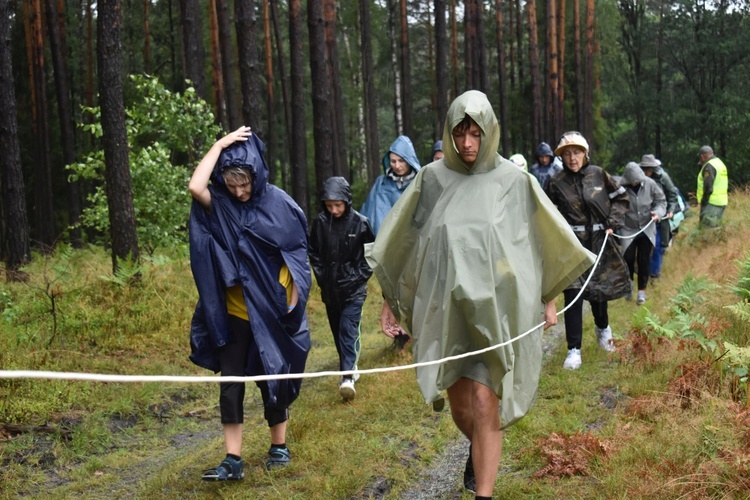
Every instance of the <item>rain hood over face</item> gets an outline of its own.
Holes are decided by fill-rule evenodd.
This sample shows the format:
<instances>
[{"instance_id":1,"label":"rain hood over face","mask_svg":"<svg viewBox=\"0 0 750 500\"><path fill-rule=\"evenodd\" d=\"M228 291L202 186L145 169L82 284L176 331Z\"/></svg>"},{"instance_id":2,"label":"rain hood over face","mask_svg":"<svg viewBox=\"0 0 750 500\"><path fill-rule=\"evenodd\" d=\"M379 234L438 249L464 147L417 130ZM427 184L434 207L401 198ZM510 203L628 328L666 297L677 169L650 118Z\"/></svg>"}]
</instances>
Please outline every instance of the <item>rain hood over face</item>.
<instances>
[{"instance_id":1,"label":"rain hood over face","mask_svg":"<svg viewBox=\"0 0 750 500\"><path fill-rule=\"evenodd\" d=\"M336 176L326 180L324 184L323 194L321 197L321 207L322 211L327 212L325 201L344 201L348 208L351 207L352 201L351 189L348 183L344 177Z\"/></svg>"},{"instance_id":2,"label":"rain hood over face","mask_svg":"<svg viewBox=\"0 0 750 500\"><path fill-rule=\"evenodd\" d=\"M594 256L580 245L568 225L531 176L496 153L501 132L491 106L483 92L470 91L456 98L449 109L443 135L445 158L422 170L388 215L374 244L366 246L366 256L394 313L415 338L413 345L415 361L422 362L477 350L515 338L543 322L543 301L551 301L594 262ZM510 425L525 415L535 398L541 367L541 327L529 335L509 345L469 358L417 369L417 378L426 403L434 401L460 378L465 377L487 385L501 398L503 426ZM460 159L451 132L468 114L481 127L481 142L476 160L471 167Z\"/></svg>"},{"instance_id":3,"label":"rain hood over face","mask_svg":"<svg viewBox=\"0 0 750 500\"><path fill-rule=\"evenodd\" d=\"M391 145L388 151L382 159L383 175L378 177L370 190L361 210L362 215L368 218L376 235L382 222L392 207L411 182L421 167L411 140L405 136L399 136ZM395 176L390 167L390 152L400 155L412 169L406 175L401 177Z\"/></svg>"},{"instance_id":4,"label":"rain hood over face","mask_svg":"<svg viewBox=\"0 0 750 500\"><path fill-rule=\"evenodd\" d=\"M307 225L303 212L285 192L267 183L268 169L263 156L264 144L253 134L247 141L234 144L222 152L212 175L210 211L206 211L197 201L193 202L189 223L191 267L199 294L199 299L191 325L191 361L215 372L219 371L217 350L228 344L226 288L237 285L242 287L250 324L263 366L255 366L250 359L245 371L247 375L293 373L303 372L310 343L305 309L311 283L311 278L307 258ZM229 193L224 185L222 171L231 165L249 169L253 179L252 196L249 201L242 203ZM301 380L268 381L270 406L288 406L299 394ZM299 301L293 310L287 314L286 290L279 282L279 272L286 263L299 293Z\"/></svg>"},{"instance_id":5,"label":"rain hood over face","mask_svg":"<svg viewBox=\"0 0 750 500\"><path fill-rule=\"evenodd\" d=\"M630 162L627 164L621 179L621 185L626 186L638 183L639 184L644 182L647 177L638 164L634 162Z\"/></svg>"}]
</instances>

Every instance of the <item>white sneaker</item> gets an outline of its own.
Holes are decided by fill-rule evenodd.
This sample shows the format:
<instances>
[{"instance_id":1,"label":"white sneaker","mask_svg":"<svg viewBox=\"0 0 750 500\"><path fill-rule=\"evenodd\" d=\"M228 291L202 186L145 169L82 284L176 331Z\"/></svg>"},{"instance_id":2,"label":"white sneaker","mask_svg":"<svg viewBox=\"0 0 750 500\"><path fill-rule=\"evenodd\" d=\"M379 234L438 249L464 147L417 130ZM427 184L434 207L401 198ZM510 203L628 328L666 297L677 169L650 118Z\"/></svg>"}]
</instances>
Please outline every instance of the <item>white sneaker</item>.
<instances>
[{"instance_id":1,"label":"white sneaker","mask_svg":"<svg viewBox=\"0 0 750 500\"><path fill-rule=\"evenodd\" d=\"M600 347L605 350L609 352L615 352L616 348L613 341L611 329L608 325L606 328L602 329L595 327L595 331L597 336L598 342Z\"/></svg>"},{"instance_id":2,"label":"white sneaker","mask_svg":"<svg viewBox=\"0 0 750 500\"><path fill-rule=\"evenodd\" d=\"M356 382L359 380L360 376L360 374L358 373L356 373L352 375L354 382ZM353 368L353 370L357 370L358 369L356 363Z\"/></svg>"},{"instance_id":3,"label":"white sneaker","mask_svg":"<svg viewBox=\"0 0 750 500\"><path fill-rule=\"evenodd\" d=\"M340 383L339 388L339 392L341 396L345 401L349 401L354 399L356 395L356 392L354 380L350 378L344 378Z\"/></svg>"},{"instance_id":4,"label":"white sneaker","mask_svg":"<svg viewBox=\"0 0 750 500\"><path fill-rule=\"evenodd\" d=\"M573 348L569 350L563 366L564 369L574 370L579 368L582 362L580 350L581 349Z\"/></svg>"}]
</instances>

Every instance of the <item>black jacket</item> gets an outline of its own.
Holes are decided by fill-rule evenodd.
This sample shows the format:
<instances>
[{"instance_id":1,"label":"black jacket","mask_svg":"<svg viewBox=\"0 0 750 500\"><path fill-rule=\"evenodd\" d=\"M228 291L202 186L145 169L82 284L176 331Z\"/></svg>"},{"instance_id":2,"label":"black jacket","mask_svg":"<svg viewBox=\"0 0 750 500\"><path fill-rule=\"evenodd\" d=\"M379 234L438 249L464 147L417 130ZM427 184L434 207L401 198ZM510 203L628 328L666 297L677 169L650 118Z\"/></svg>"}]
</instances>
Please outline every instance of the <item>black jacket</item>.
<instances>
[{"instance_id":1,"label":"black jacket","mask_svg":"<svg viewBox=\"0 0 750 500\"><path fill-rule=\"evenodd\" d=\"M352 201L349 185L343 177L331 177L326 181L321 199L322 210L312 222L309 243L309 258L318 284L320 288L323 302L327 304L343 304L346 300L366 296L366 284L372 273L364 257L364 244L373 242L375 238L368 219L351 207ZM346 202L346 209L343 215L336 219L325 207L325 200L337 200Z\"/></svg>"}]
</instances>

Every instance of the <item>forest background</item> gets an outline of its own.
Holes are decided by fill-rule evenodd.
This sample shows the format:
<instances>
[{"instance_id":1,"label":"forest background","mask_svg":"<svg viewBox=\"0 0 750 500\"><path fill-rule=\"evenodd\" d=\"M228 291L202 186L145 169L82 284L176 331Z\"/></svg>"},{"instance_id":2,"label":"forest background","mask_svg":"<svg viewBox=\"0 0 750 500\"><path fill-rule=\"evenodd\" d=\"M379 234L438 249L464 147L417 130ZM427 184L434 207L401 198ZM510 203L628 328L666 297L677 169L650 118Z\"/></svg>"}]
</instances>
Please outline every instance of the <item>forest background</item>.
<instances>
[{"instance_id":1,"label":"forest background","mask_svg":"<svg viewBox=\"0 0 750 500\"><path fill-rule=\"evenodd\" d=\"M501 154L523 153L532 165L539 141L555 144L563 130L580 129L591 143L592 162L615 174L645 153L655 153L684 194L694 190L697 148L709 143L729 167L732 185L746 184L750 111L746 88L750 70L749 1L548 0L544 1L414 0L305 1L153 0L1 0L0 4L2 45L0 85L1 211L2 257L11 273L29 258L30 248L49 249L58 241L103 244L112 250L114 263L185 239L184 224L190 201L182 186L213 139L245 123L265 141L273 182L289 192L309 216L317 212L320 186L329 175L343 175L354 187L356 207L383 168L381 160L393 138L408 134L425 164L434 141L441 137L443 120L449 101L467 88L486 91L502 124Z\"/></svg>"}]
</instances>

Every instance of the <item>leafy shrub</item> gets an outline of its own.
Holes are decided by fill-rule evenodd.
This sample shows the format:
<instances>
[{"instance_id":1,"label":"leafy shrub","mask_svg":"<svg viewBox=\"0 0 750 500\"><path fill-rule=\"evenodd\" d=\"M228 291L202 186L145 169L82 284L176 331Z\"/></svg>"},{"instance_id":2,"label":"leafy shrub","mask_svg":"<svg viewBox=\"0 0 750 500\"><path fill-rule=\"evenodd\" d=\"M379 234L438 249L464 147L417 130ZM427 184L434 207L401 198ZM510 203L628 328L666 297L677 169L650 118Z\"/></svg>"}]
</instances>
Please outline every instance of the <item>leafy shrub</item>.
<instances>
[{"instance_id":1,"label":"leafy shrub","mask_svg":"<svg viewBox=\"0 0 750 500\"><path fill-rule=\"evenodd\" d=\"M186 240L185 223L189 213L191 199L186 192L191 167L197 160L198 156L215 138L221 130L214 123L213 115L208 105L198 97L193 88L189 88L182 94L169 92L156 78L131 74L134 98L126 110L134 209L139 242L146 251L152 254L156 248L176 245ZM81 218L81 224L103 235L109 235L109 218L104 175L105 168L103 151L92 151L83 161L68 166L74 179L88 179L98 183L89 196ZM98 139L102 134L99 108L84 108L92 117L94 123L80 126Z\"/></svg>"}]
</instances>

